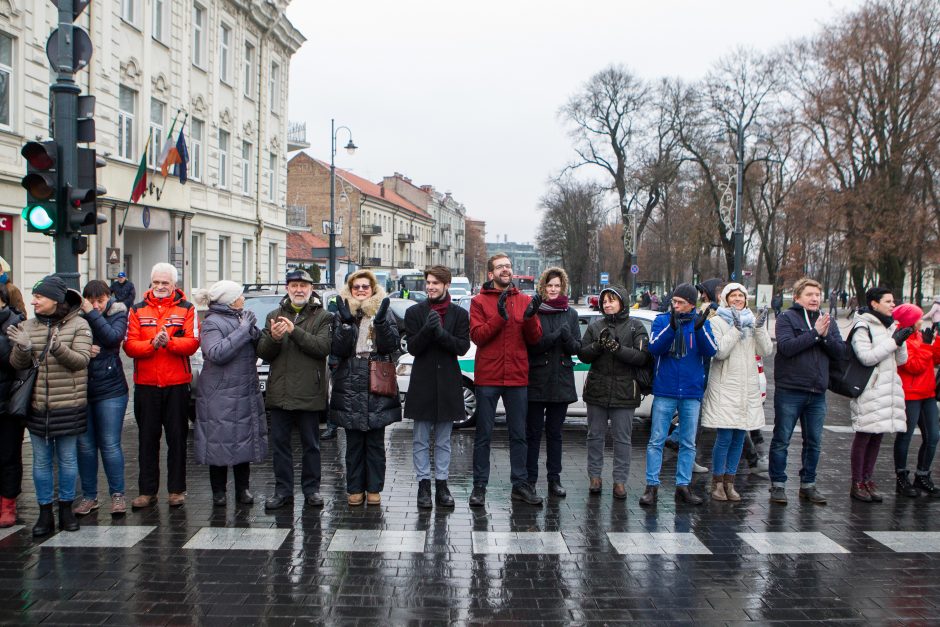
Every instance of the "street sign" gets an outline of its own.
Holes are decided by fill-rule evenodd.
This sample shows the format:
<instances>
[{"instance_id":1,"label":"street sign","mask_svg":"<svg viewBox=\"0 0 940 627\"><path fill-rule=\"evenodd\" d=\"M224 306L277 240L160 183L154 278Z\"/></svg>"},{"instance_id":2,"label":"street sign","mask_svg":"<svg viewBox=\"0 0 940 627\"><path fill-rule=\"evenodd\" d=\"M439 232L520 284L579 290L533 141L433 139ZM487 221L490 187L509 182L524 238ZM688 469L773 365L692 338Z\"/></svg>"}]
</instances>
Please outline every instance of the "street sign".
<instances>
[{"instance_id":1,"label":"street sign","mask_svg":"<svg viewBox=\"0 0 940 627\"><path fill-rule=\"evenodd\" d=\"M121 248L106 248L107 266L107 276L112 279L116 278L118 273L122 270L121 263Z\"/></svg>"},{"instance_id":2,"label":"street sign","mask_svg":"<svg viewBox=\"0 0 940 627\"><path fill-rule=\"evenodd\" d=\"M756 307L759 309L763 307L770 307L773 291L773 284L757 284L756 301Z\"/></svg>"},{"instance_id":3,"label":"street sign","mask_svg":"<svg viewBox=\"0 0 940 627\"><path fill-rule=\"evenodd\" d=\"M89 34L82 28L69 26L72 32L72 67L64 71L74 73L86 68L93 53L93 46ZM46 48L47 58L53 70L57 72L63 71L59 66L59 29L55 29L48 39Z\"/></svg>"},{"instance_id":4,"label":"street sign","mask_svg":"<svg viewBox=\"0 0 940 627\"><path fill-rule=\"evenodd\" d=\"M635 275L639 273L639 266L635 264L631 266L630 270L631 274Z\"/></svg>"},{"instance_id":5,"label":"street sign","mask_svg":"<svg viewBox=\"0 0 940 627\"><path fill-rule=\"evenodd\" d=\"M0 231L12 231L12 221L14 216L9 215L5 214L0 214Z\"/></svg>"},{"instance_id":6,"label":"street sign","mask_svg":"<svg viewBox=\"0 0 940 627\"><path fill-rule=\"evenodd\" d=\"M608 285L609 283L609 273L605 272L601 272L603 273L600 273L600 284L603 285Z\"/></svg>"}]
</instances>

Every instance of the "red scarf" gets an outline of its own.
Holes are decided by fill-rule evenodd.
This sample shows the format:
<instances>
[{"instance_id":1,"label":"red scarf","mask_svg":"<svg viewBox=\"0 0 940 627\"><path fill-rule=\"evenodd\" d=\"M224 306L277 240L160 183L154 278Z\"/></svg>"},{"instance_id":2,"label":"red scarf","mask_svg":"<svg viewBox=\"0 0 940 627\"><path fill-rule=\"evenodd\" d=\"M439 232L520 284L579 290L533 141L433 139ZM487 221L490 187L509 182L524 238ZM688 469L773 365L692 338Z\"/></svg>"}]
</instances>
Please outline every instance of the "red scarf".
<instances>
[{"instance_id":1,"label":"red scarf","mask_svg":"<svg viewBox=\"0 0 940 627\"><path fill-rule=\"evenodd\" d=\"M561 294L553 299L548 299L544 300L540 307L539 313L558 313L566 311L569 306L569 301L568 296L564 294Z\"/></svg>"},{"instance_id":2,"label":"red scarf","mask_svg":"<svg viewBox=\"0 0 940 627\"><path fill-rule=\"evenodd\" d=\"M431 310L436 311L439 315L443 324L447 310L451 302L451 297L448 291L438 302L428 298L428 300Z\"/></svg>"}]
</instances>

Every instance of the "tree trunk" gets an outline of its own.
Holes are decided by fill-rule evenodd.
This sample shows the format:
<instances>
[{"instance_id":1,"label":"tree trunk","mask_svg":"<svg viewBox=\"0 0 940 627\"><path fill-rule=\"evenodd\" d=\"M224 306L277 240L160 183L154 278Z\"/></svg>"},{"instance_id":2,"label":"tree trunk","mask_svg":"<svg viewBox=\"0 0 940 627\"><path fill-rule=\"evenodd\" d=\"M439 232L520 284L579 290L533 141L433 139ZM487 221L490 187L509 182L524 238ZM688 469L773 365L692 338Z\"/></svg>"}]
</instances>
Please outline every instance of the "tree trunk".
<instances>
[{"instance_id":1,"label":"tree trunk","mask_svg":"<svg viewBox=\"0 0 940 627\"><path fill-rule=\"evenodd\" d=\"M901 258L892 254L887 253L878 258L878 269L880 285L890 290L894 294L903 296L903 286L905 275L905 271L903 262Z\"/></svg>"}]
</instances>

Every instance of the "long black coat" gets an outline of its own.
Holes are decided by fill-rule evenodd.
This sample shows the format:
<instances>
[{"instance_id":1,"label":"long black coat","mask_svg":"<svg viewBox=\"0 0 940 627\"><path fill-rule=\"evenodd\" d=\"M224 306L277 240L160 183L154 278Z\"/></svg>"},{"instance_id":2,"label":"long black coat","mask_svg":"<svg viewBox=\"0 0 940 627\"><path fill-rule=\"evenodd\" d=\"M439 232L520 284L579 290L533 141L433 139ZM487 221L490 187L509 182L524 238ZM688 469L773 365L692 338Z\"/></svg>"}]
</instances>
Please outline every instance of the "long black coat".
<instances>
[{"instance_id":1,"label":"long black coat","mask_svg":"<svg viewBox=\"0 0 940 627\"><path fill-rule=\"evenodd\" d=\"M10 355L12 348L12 344L6 333L7 327L17 325L26 318L21 314L8 306L0 309L0 419L5 420L10 419L2 415L7 413L8 402L12 383L15 378L16 371L10 363Z\"/></svg>"},{"instance_id":2,"label":"long black coat","mask_svg":"<svg viewBox=\"0 0 940 627\"><path fill-rule=\"evenodd\" d=\"M408 338L408 352L415 356L405 408L405 417L415 421L448 422L464 417L464 402L462 388L462 377L457 358L467 352L470 346L469 327L469 314L463 309L451 302L445 314L442 326L443 332L438 336L425 327L431 309L429 303L425 301L411 307L406 311L405 322Z\"/></svg>"},{"instance_id":3,"label":"long black coat","mask_svg":"<svg viewBox=\"0 0 940 627\"><path fill-rule=\"evenodd\" d=\"M566 311L547 313L540 310L539 317L542 328L542 337L535 345L528 345L529 367L528 401L532 402L549 403L571 403L577 401L578 396L575 384L573 355L577 354L580 349L580 332L577 311L569 307ZM570 340L566 343L561 336L561 329L566 326L569 330Z\"/></svg>"}]
</instances>

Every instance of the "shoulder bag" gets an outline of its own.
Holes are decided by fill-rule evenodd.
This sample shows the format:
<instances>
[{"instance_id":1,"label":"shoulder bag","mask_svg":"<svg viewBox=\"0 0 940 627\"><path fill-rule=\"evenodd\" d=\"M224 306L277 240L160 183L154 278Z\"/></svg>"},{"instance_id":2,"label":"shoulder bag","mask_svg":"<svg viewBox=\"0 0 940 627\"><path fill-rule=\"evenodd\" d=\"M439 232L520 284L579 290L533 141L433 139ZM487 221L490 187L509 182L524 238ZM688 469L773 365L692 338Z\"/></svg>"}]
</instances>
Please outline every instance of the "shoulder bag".
<instances>
[{"instance_id":1,"label":"shoulder bag","mask_svg":"<svg viewBox=\"0 0 940 627\"><path fill-rule=\"evenodd\" d=\"M11 385L7 412L10 418L16 420L25 420L28 416L39 368L45 359L51 343L47 342L46 347L31 367L18 371Z\"/></svg>"},{"instance_id":2,"label":"shoulder bag","mask_svg":"<svg viewBox=\"0 0 940 627\"><path fill-rule=\"evenodd\" d=\"M845 341L847 349L847 356L839 360L829 360L829 378L828 389L837 394L851 398L858 398L867 386L875 366L866 366L859 361L852 345L852 337L859 328L863 326L871 338L871 330L864 324L853 327Z\"/></svg>"},{"instance_id":3,"label":"shoulder bag","mask_svg":"<svg viewBox=\"0 0 940 627\"><path fill-rule=\"evenodd\" d=\"M398 394L398 390L395 364L392 362L390 357L369 359L369 390L371 394L379 396L397 398Z\"/></svg>"}]
</instances>

